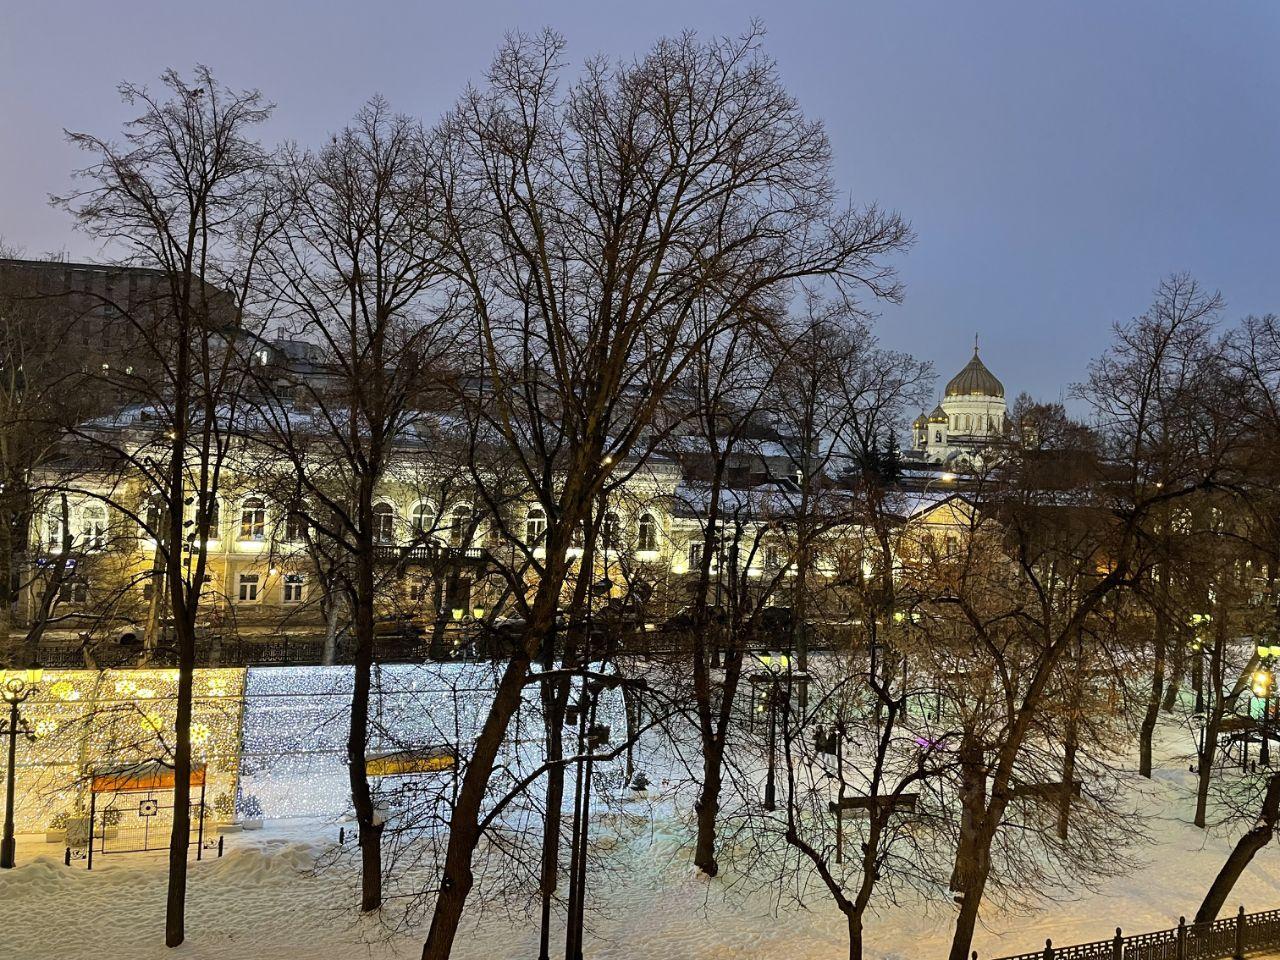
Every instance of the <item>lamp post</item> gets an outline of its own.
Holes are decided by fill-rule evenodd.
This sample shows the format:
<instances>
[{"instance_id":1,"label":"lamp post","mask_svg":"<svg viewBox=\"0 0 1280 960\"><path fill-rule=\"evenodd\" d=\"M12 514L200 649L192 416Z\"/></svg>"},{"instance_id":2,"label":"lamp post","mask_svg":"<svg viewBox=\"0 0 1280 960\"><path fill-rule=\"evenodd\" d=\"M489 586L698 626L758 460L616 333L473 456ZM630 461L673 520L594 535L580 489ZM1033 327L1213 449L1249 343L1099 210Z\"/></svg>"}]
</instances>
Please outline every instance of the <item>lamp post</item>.
<instances>
[{"instance_id":1,"label":"lamp post","mask_svg":"<svg viewBox=\"0 0 1280 960\"><path fill-rule=\"evenodd\" d=\"M1274 686L1274 664L1280 660L1280 645L1259 645L1257 649L1259 665L1252 678L1252 695L1262 700L1262 714L1260 720L1261 743L1259 761L1265 766L1270 766L1269 729L1270 701Z\"/></svg>"},{"instance_id":2,"label":"lamp post","mask_svg":"<svg viewBox=\"0 0 1280 960\"><path fill-rule=\"evenodd\" d=\"M35 735L27 721L20 716L19 705L34 693L43 671L36 669L5 676L2 692L3 699L9 706L9 718L3 732L8 737L5 816L3 840L0 844L0 868L12 868L15 864L15 836L14 819L16 744L19 733L33 742Z\"/></svg>"},{"instance_id":3,"label":"lamp post","mask_svg":"<svg viewBox=\"0 0 1280 960\"><path fill-rule=\"evenodd\" d=\"M591 786L596 748L610 743L611 727L596 722L599 695L607 683L596 679L588 680L584 677L584 689L576 709L571 707L566 712L565 722L578 724L579 754L586 757L577 762L578 772L575 782L574 815L571 829L570 880L565 952L566 960L582 960L583 932L587 854L590 818Z\"/></svg>"},{"instance_id":4,"label":"lamp post","mask_svg":"<svg viewBox=\"0 0 1280 960\"><path fill-rule=\"evenodd\" d=\"M779 681L780 675L788 670L790 663L789 658L784 654L757 654L757 658L765 668L761 673L753 675L753 682L766 684L766 691L768 715L767 750L767 771L763 802L763 809L770 811L776 810L776 746L777 708L781 698Z\"/></svg>"},{"instance_id":5,"label":"lamp post","mask_svg":"<svg viewBox=\"0 0 1280 960\"><path fill-rule=\"evenodd\" d=\"M1205 650L1201 630L1202 626L1210 620L1209 614L1191 614L1190 624L1194 632L1191 643L1191 649L1194 657L1192 682L1196 697L1194 714L1203 715L1205 710L1203 663Z\"/></svg>"}]
</instances>

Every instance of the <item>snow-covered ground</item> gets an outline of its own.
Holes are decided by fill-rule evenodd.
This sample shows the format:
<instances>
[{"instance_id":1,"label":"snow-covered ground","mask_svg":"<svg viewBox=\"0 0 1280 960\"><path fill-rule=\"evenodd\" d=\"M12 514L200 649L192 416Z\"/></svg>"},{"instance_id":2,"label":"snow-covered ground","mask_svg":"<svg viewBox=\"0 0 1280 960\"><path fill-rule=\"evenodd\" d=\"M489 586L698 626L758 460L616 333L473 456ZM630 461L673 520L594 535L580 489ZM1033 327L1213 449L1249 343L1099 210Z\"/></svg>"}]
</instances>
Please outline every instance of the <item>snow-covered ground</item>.
<instances>
[{"instance_id":1,"label":"snow-covered ground","mask_svg":"<svg viewBox=\"0 0 1280 960\"><path fill-rule=\"evenodd\" d=\"M156 854L101 856L88 873L82 862L64 867L60 848L32 836L19 837L19 867L0 875L0 955L18 960L65 960L101 956L142 960L183 957L199 960L338 960L419 956L423 927L389 933L383 922L355 917L351 873L321 866L333 853L337 827L323 820L269 821L264 831L229 835L225 857L191 865L187 943L176 952L162 944L165 877L163 858ZM809 910L775 911L767 896L724 896L725 878L709 881L692 869L685 827L657 816L614 854L619 868L592 879L586 956L603 960L814 960L844 956L848 948L842 916L829 903L814 901ZM1142 864L1126 876L1105 881L1096 891L1058 897L1029 916L986 912L974 945L982 958L1034 949L1050 936L1058 944L1105 937L1120 923L1128 933L1167 927L1194 910L1229 848L1229 839L1190 827L1193 781L1179 755L1187 750L1186 733L1171 727L1161 731L1162 764L1154 781L1141 787L1153 843L1134 851ZM870 957L909 959L944 956L954 915L951 902L918 902L884 911L871 920L866 940ZM471 917L454 951L458 960L536 957L537 926L524 918L491 914ZM1280 851L1268 847L1256 858L1228 903L1258 910L1280 906ZM401 907L392 903L387 915L398 919Z\"/></svg>"}]
</instances>

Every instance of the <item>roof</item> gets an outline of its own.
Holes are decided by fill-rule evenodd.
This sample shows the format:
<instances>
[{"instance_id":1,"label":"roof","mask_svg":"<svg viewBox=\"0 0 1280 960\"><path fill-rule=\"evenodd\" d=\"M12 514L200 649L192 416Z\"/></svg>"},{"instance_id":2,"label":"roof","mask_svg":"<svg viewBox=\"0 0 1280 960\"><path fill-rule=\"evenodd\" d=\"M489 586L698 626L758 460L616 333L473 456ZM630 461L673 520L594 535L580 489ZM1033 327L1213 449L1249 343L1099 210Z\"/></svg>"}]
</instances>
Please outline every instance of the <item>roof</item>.
<instances>
[{"instance_id":1,"label":"roof","mask_svg":"<svg viewBox=\"0 0 1280 960\"><path fill-rule=\"evenodd\" d=\"M975 345L974 355L962 370L947 383L945 390L945 396L969 396L973 395L997 397L1004 397L1005 393L1003 385L989 370L981 360Z\"/></svg>"}]
</instances>

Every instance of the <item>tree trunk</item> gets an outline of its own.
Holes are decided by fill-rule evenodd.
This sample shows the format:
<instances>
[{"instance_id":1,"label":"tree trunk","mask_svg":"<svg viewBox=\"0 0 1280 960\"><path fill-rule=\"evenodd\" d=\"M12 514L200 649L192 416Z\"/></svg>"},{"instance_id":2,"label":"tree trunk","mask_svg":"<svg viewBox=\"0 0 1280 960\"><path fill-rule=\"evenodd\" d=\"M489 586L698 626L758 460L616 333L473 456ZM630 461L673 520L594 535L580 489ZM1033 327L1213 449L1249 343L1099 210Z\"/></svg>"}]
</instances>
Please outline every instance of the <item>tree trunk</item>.
<instances>
[{"instance_id":1,"label":"tree trunk","mask_svg":"<svg viewBox=\"0 0 1280 960\"><path fill-rule=\"evenodd\" d=\"M560 839L564 790L565 769L560 762L563 758L563 716L571 686L567 680L560 684L554 684L544 681L542 685L542 697L547 739L547 762L552 764L547 773L547 789L540 884L541 907L542 911L540 933L540 959L545 960L549 955L550 916L552 899L558 884Z\"/></svg>"},{"instance_id":2,"label":"tree trunk","mask_svg":"<svg viewBox=\"0 0 1280 960\"><path fill-rule=\"evenodd\" d=\"M1165 642L1162 630L1162 618L1157 617L1157 635L1155 639L1153 664L1151 678L1151 687L1144 716L1140 728L1140 750L1139 775L1149 778L1152 776L1152 744L1155 727L1158 720L1164 687L1165 661Z\"/></svg>"},{"instance_id":3,"label":"tree trunk","mask_svg":"<svg viewBox=\"0 0 1280 960\"><path fill-rule=\"evenodd\" d=\"M695 804L697 831L694 861L695 865L711 878L718 874L718 864L716 854L716 832L722 783L723 743L716 738L713 742L703 742L703 779L698 799Z\"/></svg>"},{"instance_id":4,"label":"tree trunk","mask_svg":"<svg viewBox=\"0 0 1280 960\"><path fill-rule=\"evenodd\" d=\"M486 794L493 765L510 723L521 702L521 693L530 665L528 658L516 657L506 666L464 774L449 824L449 837L443 873L430 927L422 953L422 960L449 960L467 897L474 881L470 860L480 837L479 813ZM543 617L539 630L551 630L551 621L548 610Z\"/></svg>"},{"instance_id":5,"label":"tree trunk","mask_svg":"<svg viewBox=\"0 0 1280 960\"><path fill-rule=\"evenodd\" d=\"M1206 923L1215 920L1231 890L1256 853L1272 840L1277 819L1280 815L1280 772L1269 777L1260 815L1257 824L1241 837L1212 883L1195 917L1195 923Z\"/></svg>"},{"instance_id":6,"label":"tree trunk","mask_svg":"<svg viewBox=\"0 0 1280 960\"><path fill-rule=\"evenodd\" d=\"M1203 751L1198 760L1197 794L1194 821L1195 826L1204 829L1207 823L1207 805L1209 789L1212 778L1212 771L1216 756L1216 749L1222 715L1221 707L1216 706L1206 719L1206 724L1203 735Z\"/></svg>"},{"instance_id":7,"label":"tree trunk","mask_svg":"<svg viewBox=\"0 0 1280 960\"><path fill-rule=\"evenodd\" d=\"M176 947L185 940L185 898L190 836L190 786L192 767L190 732L192 707L194 658L193 616L179 627L179 670L175 727L173 815L170 843L165 932L165 946Z\"/></svg>"},{"instance_id":8,"label":"tree trunk","mask_svg":"<svg viewBox=\"0 0 1280 960\"><path fill-rule=\"evenodd\" d=\"M849 960L863 960L863 925L861 916L852 912L846 912L849 941Z\"/></svg>"},{"instance_id":9,"label":"tree trunk","mask_svg":"<svg viewBox=\"0 0 1280 960\"><path fill-rule=\"evenodd\" d=\"M369 542L356 558L357 576L355 623L356 644L350 727L347 747L349 777L362 857L361 911L368 912L379 910L382 901L381 854L381 836L384 824L377 822L366 766L366 762L374 632L372 544L370 528L363 531Z\"/></svg>"},{"instance_id":10,"label":"tree trunk","mask_svg":"<svg viewBox=\"0 0 1280 960\"><path fill-rule=\"evenodd\" d=\"M1059 804L1057 827L1057 834L1060 840L1066 841L1068 835L1071 803L1073 796L1071 787L1074 777L1078 744L1077 724L1074 713L1069 717L1062 772L1063 787L1058 800Z\"/></svg>"},{"instance_id":11,"label":"tree trunk","mask_svg":"<svg viewBox=\"0 0 1280 960\"><path fill-rule=\"evenodd\" d=\"M336 590L329 590L330 598L326 604L326 629L321 659L324 666L330 666L336 663L337 644L341 611L341 601Z\"/></svg>"}]
</instances>

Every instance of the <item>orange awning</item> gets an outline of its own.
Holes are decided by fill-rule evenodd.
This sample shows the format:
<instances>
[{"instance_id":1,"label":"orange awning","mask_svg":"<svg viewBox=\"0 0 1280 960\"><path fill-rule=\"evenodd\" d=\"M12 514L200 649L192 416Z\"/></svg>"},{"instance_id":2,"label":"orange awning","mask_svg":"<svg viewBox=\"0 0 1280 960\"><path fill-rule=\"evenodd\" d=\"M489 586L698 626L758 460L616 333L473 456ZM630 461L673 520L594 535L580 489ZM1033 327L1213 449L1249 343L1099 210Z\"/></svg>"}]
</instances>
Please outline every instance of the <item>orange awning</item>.
<instances>
[{"instance_id":1,"label":"orange awning","mask_svg":"<svg viewBox=\"0 0 1280 960\"><path fill-rule=\"evenodd\" d=\"M139 792L174 788L176 780L173 768L157 762L151 762L131 767L94 774L91 779L91 793L99 793ZM193 786L203 786L206 781L206 765L201 763L193 765L189 782Z\"/></svg>"}]
</instances>

